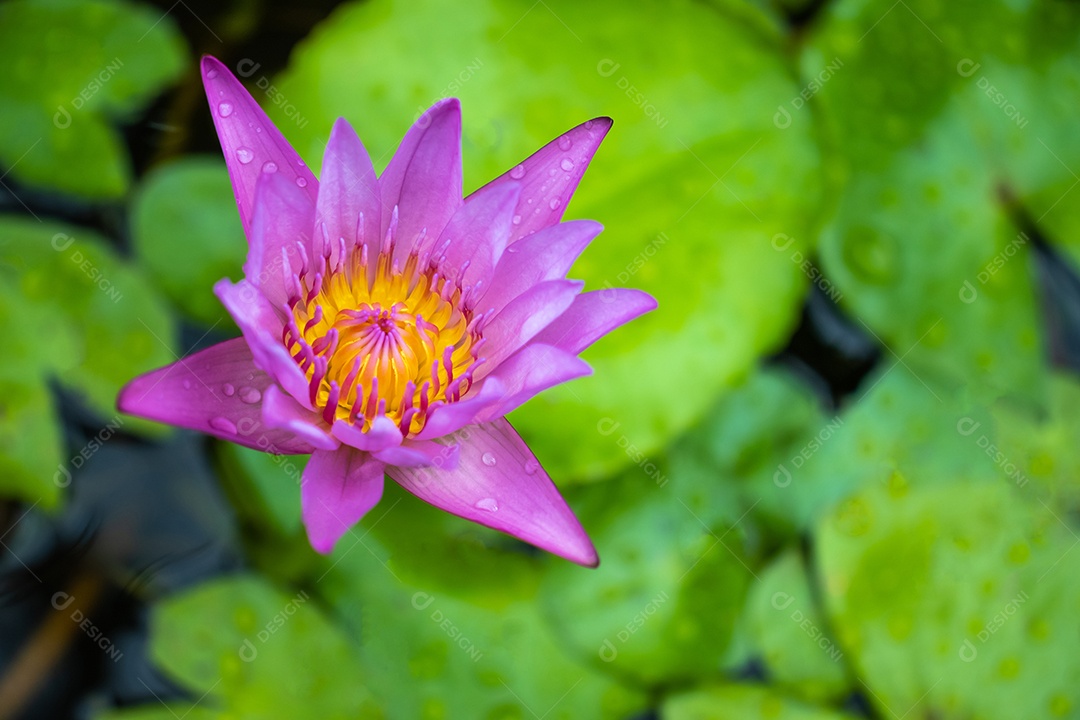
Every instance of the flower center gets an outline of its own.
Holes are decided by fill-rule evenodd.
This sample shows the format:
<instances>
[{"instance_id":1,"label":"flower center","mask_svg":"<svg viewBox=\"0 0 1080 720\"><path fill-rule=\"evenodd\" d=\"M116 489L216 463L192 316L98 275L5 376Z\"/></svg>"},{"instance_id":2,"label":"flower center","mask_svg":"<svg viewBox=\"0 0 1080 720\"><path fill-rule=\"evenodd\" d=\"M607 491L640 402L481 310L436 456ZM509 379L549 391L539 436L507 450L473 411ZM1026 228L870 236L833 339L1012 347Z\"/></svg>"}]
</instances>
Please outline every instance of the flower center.
<instances>
[{"instance_id":1,"label":"flower center","mask_svg":"<svg viewBox=\"0 0 1080 720\"><path fill-rule=\"evenodd\" d=\"M474 316L466 301L468 289L440 275L436 265L411 253L402 269L392 259L392 245L385 247L371 263L366 245L347 251L343 239L335 249L330 242L317 271L298 242L302 269L294 275L289 300L290 317L283 334L284 343L308 379L311 401L327 422L346 421L366 431L380 414L394 421L405 436L420 432L434 406L459 400L471 388L474 369L482 362L477 353L483 343L480 331L482 316Z\"/></svg>"}]
</instances>

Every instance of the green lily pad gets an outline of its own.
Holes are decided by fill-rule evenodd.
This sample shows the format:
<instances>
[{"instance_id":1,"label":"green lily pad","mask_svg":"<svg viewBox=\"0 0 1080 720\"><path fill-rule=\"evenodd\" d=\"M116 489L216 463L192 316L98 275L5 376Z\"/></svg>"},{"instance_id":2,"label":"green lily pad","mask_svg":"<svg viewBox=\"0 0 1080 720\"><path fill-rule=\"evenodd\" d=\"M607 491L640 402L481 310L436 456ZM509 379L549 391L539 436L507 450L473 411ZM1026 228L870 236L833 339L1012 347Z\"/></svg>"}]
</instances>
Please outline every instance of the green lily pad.
<instances>
[{"instance_id":1,"label":"green lily pad","mask_svg":"<svg viewBox=\"0 0 1080 720\"><path fill-rule=\"evenodd\" d=\"M0 331L6 339L7 359L0 373L0 469L0 495L41 503L44 508L54 508L91 446L80 448L70 457L65 456L50 380L80 393L106 422L94 442L106 441L116 428L148 431L152 424L117 416L114 399L121 385L136 374L175 359L170 346L158 342L172 342L172 322L160 299L136 271L114 256L103 239L90 232L68 226L13 217L0 217Z\"/></svg>"},{"instance_id":2,"label":"green lily pad","mask_svg":"<svg viewBox=\"0 0 1080 720\"><path fill-rule=\"evenodd\" d=\"M948 481L911 487L899 474L886 487L875 486L846 501L819 524L816 533L818 573L824 580L824 602L837 637L869 691L868 699L882 715L907 714L944 718L1050 718L1068 716L1080 703L1080 663L1073 649L1080 622L1075 610L1080 600L1080 554L1074 553L1075 535L1051 512L1010 485Z\"/></svg>"},{"instance_id":3,"label":"green lily pad","mask_svg":"<svg viewBox=\"0 0 1080 720\"><path fill-rule=\"evenodd\" d=\"M791 520L801 529L806 530L835 503L866 487L885 484L896 471L904 473L914 483L936 483L943 479L963 478L998 483L998 476L981 461L978 445L962 433L968 426L960 424L963 418L979 414L968 401L967 391L949 383L937 382L928 374L917 375L912 369L899 364L867 377L860 395L842 412L805 440L804 449L785 462L776 479L794 496L790 507L795 513Z\"/></svg>"},{"instance_id":4,"label":"green lily pad","mask_svg":"<svg viewBox=\"0 0 1080 720\"><path fill-rule=\"evenodd\" d=\"M0 480L0 497L20 499L28 503L39 503L46 509L55 507L59 501L61 489L69 484L71 469L62 454L62 440L52 408L53 400L48 387L41 379L31 377L19 379L0 378Z\"/></svg>"},{"instance_id":5,"label":"green lily pad","mask_svg":"<svg viewBox=\"0 0 1080 720\"><path fill-rule=\"evenodd\" d=\"M673 474L681 474L683 465L690 472L713 478L712 482L699 482L690 500L697 507L734 507L751 508L753 517L760 519L782 541L792 540L818 506L824 488L808 485L804 478L817 450L831 438L843 421L825 416L818 400L806 385L786 371L775 367L763 367L756 370L715 404L704 421L681 441L672 452Z\"/></svg>"},{"instance_id":6,"label":"green lily pad","mask_svg":"<svg viewBox=\"0 0 1080 720\"><path fill-rule=\"evenodd\" d=\"M183 71L187 53L182 39L167 12L131 3L96 0L15 0L0 5L0 54L7 72L0 94L0 163L22 182L94 199L120 198L128 188L131 172L123 139L111 124L126 120Z\"/></svg>"},{"instance_id":7,"label":"green lily pad","mask_svg":"<svg viewBox=\"0 0 1080 720\"><path fill-rule=\"evenodd\" d=\"M984 464L992 468L1001 480L1018 488L1026 495L1039 499L1064 517L1080 509L1080 451L1080 420L1076 413L1080 397L1080 382L1070 375L1056 373L1051 375L1045 398L1038 404L1018 404L1003 397L984 413L965 421L964 429L970 439L982 452Z\"/></svg>"},{"instance_id":8,"label":"green lily pad","mask_svg":"<svg viewBox=\"0 0 1080 720\"><path fill-rule=\"evenodd\" d=\"M377 540L390 551L389 567L404 582L426 587L433 592L446 593L479 605L496 606L535 595L543 564L532 547L506 535L449 514L417 499L388 478L380 504L370 512L357 532ZM564 559L544 558L558 564L569 564Z\"/></svg>"},{"instance_id":9,"label":"green lily pad","mask_svg":"<svg viewBox=\"0 0 1080 720\"><path fill-rule=\"evenodd\" d=\"M811 586L806 569L798 552L788 549L763 571L750 592L748 603L748 617L753 645L761 652L771 680L778 686L803 699L819 702L838 699L851 690L853 683L843 652L832 637Z\"/></svg>"},{"instance_id":10,"label":"green lily pad","mask_svg":"<svg viewBox=\"0 0 1080 720\"><path fill-rule=\"evenodd\" d=\"M363 675L382 706L386 718L455 717L464 707L471 718L524 718L536 716L560 720L588 717L620 720L647 707L641 692L623 686L564 653L539 613L534 591L500 594L498 577L462 577L462 584L486 589L487 599L481 604L451 593L435 590L429 584L409 581L395 571L395 548L384 545L372 535L357 530L352 541L347 535L333 559L335 564L318 586L362 641L360 647ZM593 572L579 567L581 573Z\"/></svg>"},{"instance_id":11,"label":"green lily pad","mask_svg":"<svg viewBox=\"0 0 1080 720\"><path fill-rule=\"evenodd\" d=\"M156 282L176 305L191 317L210 326L228 316L212 290L214 283L224 277L241 278L247 247L225 164L221 160L207 157L187 157L158 168L148 175L133 201L132 226L134 249Z\"/></svg>"},{"instance_id":12,"label":"green lily pad","mask_svg":"<svg viewBox=\"0 0 1080 720\"><path fill-rule=\"evenodd\" d=\"M635 469L608 483L583 489L571 497L601 556L601 570L585 574L568 565L552 565L543 585L542 599L553 628L581 658L610 673L652 686L715 676L727 658L754 562L745 546L747 528L740 525L735 503L718 503L710 485L723 481L711 470L688 466L675 470L662 465L663 484Z\"/></svg>"},{"instance_id":13,"label":"green lily pad","mask_svg":"<svg viewBox=\"0 0 1080 720\"><path fill-rule=\"evenodd\" d=\"M105 241L91 231L57 223L41 223L30 218L0 216L0 276L16 293L16 317L25 313L41 319L50 332L42 333L38 327L29 338L42 338L42 343L16 343L15 348L26 348L41 375L55 378L62 384L83 394L87 402L104 417L115 417L115 397L124 383L138 374L174 361L174 328L167 308L152 286L130 265L117 257ZM151 427L149 423L131 420L130 429Z\"/></svg>"},{"instance_id":14,"label":"green lily pad","mask_svg":"<svg viewBox=\"0 0 1080 720\"><path fill-rule=\"evenodd\" d=\"M663 720L844 720L851 717L828 709L804 704L775 693L768 688L749 685L723 685L692 690L670 697L664 701L660 716Z\"/></svg>"},{"instance_id":15,"label":"green lily pad","mask_svg":"<svg viewBox=\"0 0 1080 720\"><path fill-rule=\"evenodd\" d=\"M1037 395L1045 378L1037 311L1029 261L1032 240L1015 223L1017 197L1060 182L1061 170L1030 132L1019 145L998 105L981 93L986 73L1005 79L1016 74L1008 63L1030 58L1033 72L1075 52L1077 37L1061 27L1076 27L1076 10L1046 10L1051 3L937 3L841 2L829 6L802 56L805 75L824 63L836 69L813 78L820 84L815 96L849 181L821 238L822 263L849 308L889 346L889 361L903 356L908 364L962 379L981 374L999 388L1027 388ZM1055 138L1067 133L1070 145L1080 149L1067 117L1058 112L1045 115ZM1045 47L1042 29L1046 24L1057 25ZM1053 90L1075 93L1075 83ZM1037 223L1046 213L1027 213Z\"/></svg>"},{"instance_id":16,"label":"green lily pad","mask_svg":"<svg viewBox=\"0 0 1080 720\"><path fill-rule=\"evenodd\" d=\"M369 682L345 634L326 617L308 591L283 593L254 577L239 576L214 581L162 602L155 610L151 640L153 659L165 672L193 693L207 717L303 717L338 718L373 717L375 710L366 687ZM117 713L108 716L115 719L143 716Z\"/></svg>"},{"instance_id":17,"label":"green lily pad","mask_svg":"<svg viewBox=\"0 0 1080 720\"><path fill-rule=\"evenodd\" d=\"M810 219L820 199L819 160L809 120L781 129L772 122L775 109L798 93L779 52L779 40L718 9L687 1L585 4L564 0L528 8L507 0L484 0L448 24L443 6L432 0L401 5L379 0L343 6L295 51L290 67L265 100L273 117L309 161L319 162L327 130L336 116L350 117L378 165L384 165L409 123L437 98L454 94L463 100L466 186L473 188L500 174L568 128L591 117L611 114L616 122L579 191L568 216L596 218L608 227L580 259L571 275L585 279L589 287L636 286L655 294L661 309L613 334L585 353L596 375L548 392L514 415L514 421L559 481L601 478L627 463L627 457L596 437L597 423L612 419L623 423L623 433L648 455L700 417L716 395L746 372L761 354L777 346L795 321L807 280L797 262L811 247ZM794 239L779 253L769 240L782 232ZM250 80L259 88L271 83L256 74ZM381 68L376 72L355 73L356 67Z\"/></svg>"},{"instance_id":18,"label":"green lily pad","mask_svg":"<svg viewBox=\"0 0 1080 720\"><path fill-rule=\"evenodd\" d=\"M307 456L273 455L231 443L222 443L221 447L225 462L223 474L228 481L235 481L235 491L231 498L233 505L250 520L258 521L285 535L295 535L302 530L301 518L300 485L302 474L307 462Z\"/></svg>"}]
</instances>

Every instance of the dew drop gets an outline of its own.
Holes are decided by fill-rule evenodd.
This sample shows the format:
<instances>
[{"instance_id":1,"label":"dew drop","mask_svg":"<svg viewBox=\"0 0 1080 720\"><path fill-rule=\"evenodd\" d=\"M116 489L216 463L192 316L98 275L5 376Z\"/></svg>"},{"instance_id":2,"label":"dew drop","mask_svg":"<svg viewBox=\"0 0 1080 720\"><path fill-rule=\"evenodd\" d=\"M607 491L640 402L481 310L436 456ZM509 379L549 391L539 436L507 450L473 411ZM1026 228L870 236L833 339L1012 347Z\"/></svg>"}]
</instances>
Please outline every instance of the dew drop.
<instances>
[{"instance_id":1,"label":"dew drop","mask_svg":"<svg viewBox=\"0 0 1080 720\"><path fill-rule=\"evenodd\" d=\"M564 172L570 172L575 168L573 161L568 158L563 158L560 164L560 166Z\"/></svg>"},{"instance_id":2,"label":"dew drop","mask_svg":"<svg viewBox=\"0 0 1080 720\"><path fill-rule=\"evenodd\" d=\"M261 400L261 393L257 388L251 387L245 387L240 390L239 396L242 401L247 404L255 404Z\"/></svg>"},{"instance_id":3,"label":"dew drop","mask_svg":"<svg viewBox=\"0 0 1080 720\"><path fill-rule=\"evenodd\" d=\"M184 378L182 382L182 387L183 385L184 389L190 390L192 387L192 383L190 379L186 378Z\"/></svg>"},{"instance_id":4,"label":"dew drop","mask_svg":"<svg viewBox=\"0 0 1080 720\"><path fill-rule=\"evenodd\" d=\"M564 151L568 151L572 145L572 140L566 135L564 135L559 138L558 142L558 146L560 150Z\"/></svg>"},{"instance_id":5,"label":"dew drop","mask_svg":"<svg viewBox=\"0 0 1080 720\"><path fill-rule=\"evenodd\" d=\"M222 416L218 416L211 419L209 422L210 427L219 431L231 434L234 434L238 431L236 425L230 420Z\"/></svg>"},{"instance_id":6,"label":"dew drop","mask_svg":"<svg viewBox=\"0 0 1080 720\"><path fill-rule=\"evenodd\" d=\"M295 181L297 186L302 188L306 187L308 183L306 179L302 177L297 177Z\"/></svg>"},{"instance_id":7,"label":"dew drop","mask_svg":"<svg viewBox=\"0 0 1080 720\"><path fill-rule=\"evenodd\" d=\"M589 120L584 123L583 128L583 129L588 130L592 128L594 124L594 120Z\"/></svg>"},{"instance_id":8,"label":"dew drop","mask_svg":"<svg viewBox=\"0 0 1080 720\"><path fill-rule=\"evenodd\" d=\"M513 216L512 220L512 224L515 225L519 225L521 222L521 216L517 214Z\"/></svg>"},{"instance_id":9,"label":"dew drop","mask_svg":"<svg viewBox=\"0 0 1080 720\"><path fill-rule=\"evenodd\" d=\"M250 148L244 147L239 147L236 152L237 158L241 164L248 164L254 159L254 153Z\"/></svg>"},{"instance_id":10,"label":"dew drop","mask_svg":"<svg viewBox=\"0 0 1080 720\"><path fill-rule=\"evenodd\" d=\"M498 506L497 501L493 498L483 498L475 503L475 507L490 512L494 512L498 510Z\"/></svg>"},{"instance_id":11,"label":"dew drop","mask_svg":"<svg viewBox=\"0 0 1080 720\"><path fill-rule=\"evenodd\" d=\"M482 456L482 461L485 465L490 467L495 466L497 461L494 455L489 452L485 452Z\"/></svg>"},{"instance_id":12,"label":"dew drop","mask_svg":"<svg viewBox=\"0 0 1080 720\"><path fill-rule=\"evenodd\" d=\"M236 391L234 386L229 383L224 383L222 390L226 397L232 397Z\"/></svg>"},{"instance_id":13,"label":"dew drop","mask_svg":"<svg viewBox=\"0 0 1080 720\"><path fill-rule=\"evenodd\" d=\"M262 171L265 173L275 173L279 167L274 162L270 161L265 163L262 167Z\"/></svg>"},{"instance_id":14,"label":"dew drop","mask_svg":"<svg viewBox=\"0 0 1080 720\"><path fill-rule=\"evenodd\" d=\"M525 174L525 169L523 165L519 164L512 169L509 174L511 178L516 179L521 179Z\"/></svg>"},{"instance_id":15,"label":"dew drop","mask_svg":"<svg viewBox=\"0 0 1080 720\"><path fill-rule=\"evenodd\" d=\"M209 79L216 79L218 76L218 72L214 69L212 69L207 72L206 77Z\"/></svg>"},{"instance_id":16,"label":"dew drop","mask_svg":"<svg viewBox=\"0 0 1080 720\"><path fill-rule=\"evenodd\" d=\"M555 198L549 201L549 208L552 210L556 210L560 206L561 202L558 198Z\"/></svg>"},{"instance_id":17,"label":"dew drop","mask_svg":"<svg viewBox=\"0 0 1080 720\"><path fill-rule=\"evenodd\" d=\"M540 466L538 462L534 459L531 459L525 462L524 468L525 474L532 475L536 473Z\"/></svg>"},{"instance_id":18,"label":"dew drop","mask_svg":"<svg viewBox=\"0 0 1080 720\"><path fill-rule=\"evenodd\" d=\"M225 102L221 102L218 107L219 114L222 118L226 118L230 116L233 112L233 108L232 104Z\"/></svg>"}]
</instances>

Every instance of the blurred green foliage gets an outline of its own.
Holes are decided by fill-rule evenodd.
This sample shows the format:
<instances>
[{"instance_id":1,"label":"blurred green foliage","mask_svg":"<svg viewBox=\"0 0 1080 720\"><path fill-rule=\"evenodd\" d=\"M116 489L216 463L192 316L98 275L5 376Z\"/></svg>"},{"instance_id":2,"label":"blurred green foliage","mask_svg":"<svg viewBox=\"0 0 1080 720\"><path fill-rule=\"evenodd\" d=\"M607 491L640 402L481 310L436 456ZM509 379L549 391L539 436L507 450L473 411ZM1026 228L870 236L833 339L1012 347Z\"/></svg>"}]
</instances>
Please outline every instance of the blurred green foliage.
<instances>
[{"instance_id":1,"label":"blurred green foliage","mask_svg":"<svg viewBox=\"0 0 1080 720\"><path fill-rule=\"evenodd\" d=\"M131 3L102 0L15 0L0 5L0 52L6 72L0 88L0 161L14 177L28 184L95 200L121 198L127 190L132 177L127 150L115 122L131 119L144 104L184 71L187 52L172 20L151 9Z\"/></svg>"},{"instance_id":2,"label":"blurred green foliage","mask_svg":"<svg viewBox=\"0 0 1080 720\"><path fill-rule=\"evenodd\" d=\"M8 357L0 377L4 389L4 412L0 420L0 493L53 507L74 473L99 446L76 448L69 458L61 449L55 406L47 387L52 380L73 391L102 418L109 418L97 441L107 440L121 427L135 431L152 429L150 423L132 418L122 418L114 411L115 399L122 385L134 375L175 360L172 317L153 285L138 270L120 258L105 240L89 230L12 215L0 216L0 321Z\"/></svg>"},{"instance_id":3,"label":"blurred green foliage","mask_svg":"<svg viewBox=\"0 0 1080 720\"><path fill-rule=\"evenodd\" d=\"M1006 720L1079 716L1080 556L1080 381L1049 361L1048 296L1034 259L1048 248L1080 261L1080 141L1073 118L1080 103L1080 6L1061 0L902 0L648 0L642 3L472 0L451 13L438 1L368 0L343 4L296 47L279 77L249 56L233 65L291 142L317 168L333 119L348 117L381 169L409 124L440 96L462 98L466 189L479 187L579 121L608 114L616 120L567 214L606 225L571 273L593 289L632 285L655 294L661 309L604 339L585 354L596 374L538 397L512 417L596 542L603 564L588 571L431 508L395 486L328 559L311 552L301 527L298 482L305 462L215 443L210 455L244 540L247 568L160 600L153 609L150 649L154 664L187 695L143 707L101 710L97 718L371 717L376 718L631 718L652 711L665 720L904 718ZM135 174L122 128L187 72L168 117L206 126L190 114L198 82L173 17L144 6L99 0L16 0L0 7L0 51L10 70L0 89L0 179L29 214L0 216L0 322L8 357L0 373L0 496L56 509L90 445L70 447L59 421L61 405L76 397L109 429L116 391L128 377L174 360L180 321L196 334L234 331L210 290L221 276L239 277L246 250L225 168L220 159L165 150ZM827 388L808 371L767 360L791 341L811 291L835 305L831 333L864 337L881 355L856 388ZM48 192L93 213L98 230L35 215L34 198ZM235 31L248 8L219 21ZM151 427L124 417L123 433Z\"/></svg>"}]
</instances>

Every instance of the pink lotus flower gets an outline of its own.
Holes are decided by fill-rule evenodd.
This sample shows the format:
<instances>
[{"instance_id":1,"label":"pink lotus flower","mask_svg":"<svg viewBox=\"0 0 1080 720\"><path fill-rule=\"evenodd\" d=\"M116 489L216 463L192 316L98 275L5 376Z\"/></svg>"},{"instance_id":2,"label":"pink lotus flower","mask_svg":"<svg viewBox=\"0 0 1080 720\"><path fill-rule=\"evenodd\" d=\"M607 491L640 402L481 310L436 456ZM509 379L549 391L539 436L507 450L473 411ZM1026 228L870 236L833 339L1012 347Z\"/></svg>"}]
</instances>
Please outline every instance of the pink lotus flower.
<instances>
[{"instance_id":1,"label":"pink lotus flower","mask_svg":"<svg viewBox=\"0 0 1080 720\"><path fill-rule=\"evenodd\" d=\"M599 561L593 545L543 469L504 416L542 390L591 372L577 354L607 332L655 307L655 300L638 290L618 289L581 293L582 283L564 278L576 257L602 228L593 221L559 222L566 204L611 123L606 117L578 126L463 200L458 100L439 101L412 126L381 178L349 123L339 118L326 145L321 183L240 84L218 60L206 56L202 62L203 79L249 244L244 281L216 283L215 291L244 334L133 380L121 391L117 405L124 412L205 432L219 438L277 454L312 454L301 481L303 519L313 548L324 553L381 498L385 473L419 498L451 513L510 534L577 563L594 567Z\"/></svg>"}]
</instances>

